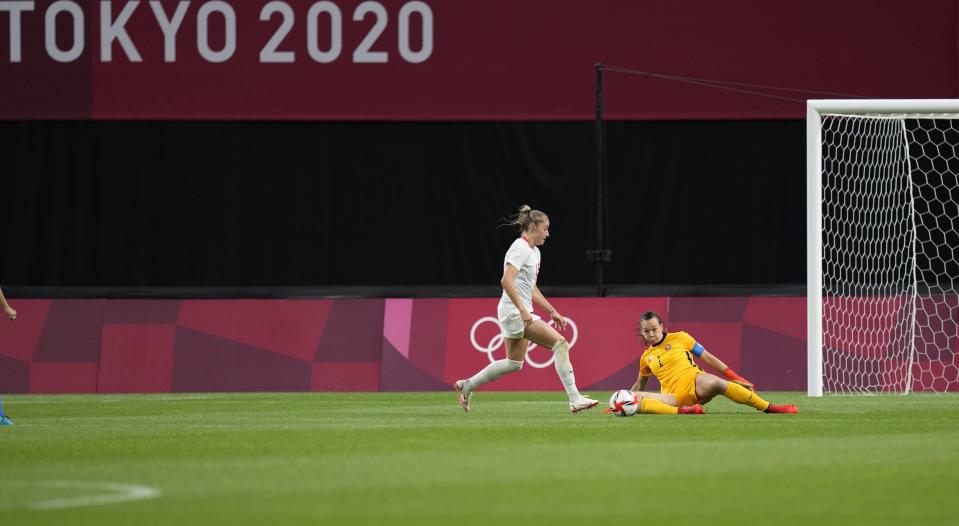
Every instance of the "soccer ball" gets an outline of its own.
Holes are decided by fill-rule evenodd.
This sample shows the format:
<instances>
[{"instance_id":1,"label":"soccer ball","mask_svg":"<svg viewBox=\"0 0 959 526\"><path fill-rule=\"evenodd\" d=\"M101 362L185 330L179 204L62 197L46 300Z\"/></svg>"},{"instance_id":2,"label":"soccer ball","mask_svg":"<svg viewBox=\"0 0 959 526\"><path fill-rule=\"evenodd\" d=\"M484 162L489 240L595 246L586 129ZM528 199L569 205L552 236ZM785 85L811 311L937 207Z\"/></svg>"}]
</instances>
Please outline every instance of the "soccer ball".
<instances>
[{"instance_id":1,"label":"soccer ball","mask_svg":"<svg viewBox=\"0 0 959 526\"><path fill-rule=\"evenodd\" d=\"M612 393L609 402L609 406L613 414L617 416L631 416L635 415L640 405L640 401L638 396L630 390L622 389Z\"/></svg>"}]
</instances>

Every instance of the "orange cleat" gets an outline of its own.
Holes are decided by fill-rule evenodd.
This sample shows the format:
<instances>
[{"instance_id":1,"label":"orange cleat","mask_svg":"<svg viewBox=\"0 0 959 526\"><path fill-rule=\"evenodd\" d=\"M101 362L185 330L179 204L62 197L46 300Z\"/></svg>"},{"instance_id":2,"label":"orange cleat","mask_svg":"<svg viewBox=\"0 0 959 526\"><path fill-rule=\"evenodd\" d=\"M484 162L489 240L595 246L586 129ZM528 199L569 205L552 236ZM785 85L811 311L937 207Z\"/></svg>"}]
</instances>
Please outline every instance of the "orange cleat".
<instances>
[{"instance_id":1,"label":"orange cleat","mask_svg":"<svg viewBox=\"0 0 959 526\"><path fill-rule=\"evenodd\" d=\"M695 404L690 406L683 406L678 408L678 414L704 414L701 404Z\"/></svg>"},{"instance_id":2,"label":"orange cleat","mask_svg":"<svg viewBox=\"0 0 959 526\"><path fill-rule=\"evenodd\" d=\"M770 404L766 411L764 412L769 413L790 414L794 414L798 413L798 409L793 404L776 405Z\"/></svg>"}]
</instances>

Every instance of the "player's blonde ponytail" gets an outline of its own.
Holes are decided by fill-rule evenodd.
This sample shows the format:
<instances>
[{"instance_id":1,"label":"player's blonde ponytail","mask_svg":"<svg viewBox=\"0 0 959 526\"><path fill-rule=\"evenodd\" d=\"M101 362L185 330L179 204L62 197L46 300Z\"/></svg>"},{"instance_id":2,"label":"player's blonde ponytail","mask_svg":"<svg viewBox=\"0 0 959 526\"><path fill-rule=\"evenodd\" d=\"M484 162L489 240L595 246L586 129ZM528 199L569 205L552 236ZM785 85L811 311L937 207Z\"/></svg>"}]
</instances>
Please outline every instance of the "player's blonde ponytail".
<instances>
[{"instance_id":1,"label":"player's blonde ponytail","mask_svg":"<svg viewBox=\"0 0 959 526\"><path fill-rule=\"evenodd\" d=\"M532 225L541 223L548 220L548 216L542 211L532 209L529 205L525 204L519 207L518 213L510 217L506 224L517 228L520 233L526 232Z\"/></svg>"}]
</instances>

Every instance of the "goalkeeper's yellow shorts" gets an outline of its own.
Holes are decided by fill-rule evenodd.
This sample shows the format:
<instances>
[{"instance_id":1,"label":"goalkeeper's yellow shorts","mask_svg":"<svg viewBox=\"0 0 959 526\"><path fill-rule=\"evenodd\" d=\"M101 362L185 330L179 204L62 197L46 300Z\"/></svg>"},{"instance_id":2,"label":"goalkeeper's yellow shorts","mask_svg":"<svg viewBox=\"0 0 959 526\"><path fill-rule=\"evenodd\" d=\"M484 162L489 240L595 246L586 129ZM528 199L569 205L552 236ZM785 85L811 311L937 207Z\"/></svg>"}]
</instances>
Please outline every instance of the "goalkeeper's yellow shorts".
<instances>
[{"instance_id":1,"label":"goalkeeper's yellow shorts","mask_svg":"<svg viewBox=\"0 0 959 526\"><path fill-rule=\"evenodd\" d=\"M684 376L671 383L663 392L674 396L680 406L686 406L700 403L696 395L696 379L699 374L703 374L701 370Z\"/></svg>"}]
</instances>

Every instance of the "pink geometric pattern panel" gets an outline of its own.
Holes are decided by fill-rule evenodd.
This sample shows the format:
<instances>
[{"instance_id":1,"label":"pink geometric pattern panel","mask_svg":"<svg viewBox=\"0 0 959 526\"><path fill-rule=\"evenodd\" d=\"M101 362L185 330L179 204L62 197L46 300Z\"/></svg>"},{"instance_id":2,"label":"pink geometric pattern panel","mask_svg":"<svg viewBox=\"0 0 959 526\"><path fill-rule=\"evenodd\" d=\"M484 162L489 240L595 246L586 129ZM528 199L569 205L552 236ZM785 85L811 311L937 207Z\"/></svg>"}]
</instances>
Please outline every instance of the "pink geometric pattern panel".
<instances>
[{"instance_id":1,"label":"pink geometric pattern panel","mask_svg":"<svg viewBox=\"0 0 959 526\"><path fill-rule=\"evenodd\" d=\"M99 392L112 393L142 392L146 393L169 392L171 388L175 333L177 328L171 324L115 324L103 326L99 373Z\"/></svg>"},{"instance_id":2,"label":"pink geometric pattern panel","mask_svg":"<svg viewBox=\"0 0 959 526\"><path fill-rule=\"evenodd\" d=\"M0 393L55 392L330 391L447 391L454 380L467 377L494 360L506 356L495 315L497 298L265 300L17 300L14 304L21 314L15 322L0 323ZM650 309L661 314L668 330L688 332L713 353L766 390L805 390L805 297L639 297L633 298L551 298L551 303L571 321L564 335L572 345L570 354L581 389L602 391L629 387L636 378L639 357L645 346L634 332L639 313ZM548 349L532 347L523 370L483 387L488 390L562 390Z\"/></svg>"}]
</instances>

